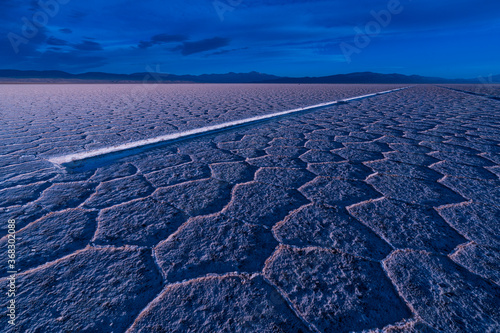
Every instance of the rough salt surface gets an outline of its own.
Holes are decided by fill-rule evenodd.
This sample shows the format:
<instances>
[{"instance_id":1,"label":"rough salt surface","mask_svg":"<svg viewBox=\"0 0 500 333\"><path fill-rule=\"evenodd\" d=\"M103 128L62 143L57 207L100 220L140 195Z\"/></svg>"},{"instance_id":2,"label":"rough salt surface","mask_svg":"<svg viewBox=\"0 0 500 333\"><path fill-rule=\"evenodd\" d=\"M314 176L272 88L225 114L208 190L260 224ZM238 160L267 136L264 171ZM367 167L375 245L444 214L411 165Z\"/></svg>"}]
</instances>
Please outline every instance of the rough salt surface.
<instances>
[{"instance_id":1,"label":"rough salt surface","mask_svg":"<svg viewBox=\"0 0 500 333\"><path fill-rule=\"evenodd\" d=\"M281 187L254 182L238 185L233 192L233 199L223 211L224 214L246 222L255 224L272 225L276 223L289 214L289 212L308 202L298 191L287 189Z\"/></svg>"},{"instance_id":2,"label":"rough salt surface","mask_svg":"<svg viewBox=\"0 0 500 333\"><path fill-rule=\"evenodd\" d=\"M167 281L172 282L195 278L211 273L223 273L235 271L250 272L257 272L262 269L265 258L269 257L277 244L269 230L257 225L252 225L221 215L215 215L206 217L192 218L175 233L155 248L157 260L166 277Z\"/></svg>"},{"instance_id":3,"label":"rough salt surface","mask_svg":"<svg viewBox=\"0 0 500 333\"><path fill-rule=\"evenodd\" d=\"M442 331L465 332L494 332L500 328L500 315L498 311L498 300L500 296L500 287L469 272L446 257L430 254L425 252L406 250L401 250L394 253L384 261L384 265L391 279L402 296L412 307L421 318L435 328Z\"/></svg>"},{"instance_id":4,"label":"rough salt surface","mask_svg":"<svg viewBox=\"0 0 500 333\"><path fill-rule=\"evenodd\" d=\"M296 250L288 247L282 246L268 262L264 270L265 276L285 293L299 312L304 317L322 332L346 332L383 326L409 316L409 311L403 302L398 298L395 290L378 263L370 261L337 251L313 249Z\"/></svg>"},{"instance_id":5,"label":"rough salt surface","mask_svg":"<svg viewBox=\"0 0 500 333\"><path fill-rule=\"evenodd\" d=\"M274 232L277 238L281 243L303 247L315 246L334 249L338 249L348 253L369 258L382 259L390 253L391 247L371 230L350 216L347 212L342 209L321 206L319 205L307 205L290 214L287 218L274 226Z\"/></svg>"},{"instance_id":6,"label":"rough salt surface","mask_svg":"<svg viewBox=\"0 0 500 333\"><path fill-rule=\"evenodd\" d=\"M421 249L439 253L449 253L459 244L467 241L445 222L432 208L413 205L384 198L384 199L363 203L349 207L349 212L358 219L373 230L384 239L396 248L406 248Z\"/></svg>"},{"instance_id":7,"label":"rough salt surface","mask_svg":"<svg viewBox=\"0 0 500 333\"><path fill-rule=\"evenodd\" d=\"M302 333L310 332L302 322L298 320L283 298L259 276L235 275L230 275L219 277L207 277L169 286L160 294L136 320L130 331L135 332L216 332L279 332Z\"/></svg>"},{"instance_id":8,"label":"rough salt surface","mask_svg":"<svg viewBox=\"0 0 500 333\"><path fill-rule=\"evenodd\" d=\"M83 248L87 245L96 227L96 213L79 209L69 209L64 211L47 215L40 219L30 224L16 233L16 258L18 263L17 268L23 271L32 267L38 266L59 258ZM7 249L7 237L0 239L0 246Z\"/></svg>"},{"instance_id":9,"label":"rough salt surface","mask_svg":"<svg viewBox=\"0 0 500 333\"><path fill-rule=\"evenodd\" d=\"M493 206L469 202L455 205L444 206L437 209L439 213L447 222L447 223L469 239L479 244L500 249L500 236L498 233L498 221L500 221L500 208Z\"/></svg>"},{"instance_id":10,"label":"rough salt surface","mask_svg":"<svg viewBox=\"0 0 500 333\"><path fill-rule=\"evenodd\" d=\"M496 249L486 247L472 243L469 243L458 248L458 250L450 256L453 260L473 272L500 285L500 251Z\"/></svg>"},{"instance_id":11,"label":"rough salt surface","mask_svg":"<svg viewBox=\"0 0 500 333\"><path fill-rule=\"evenodd\" d=\"M232 186L225 182L213 179L207 179L205 180L197 180L159 189L154 193L153 197L158 200L167 202L187 213L191 216L204 215L214 213L221 210L227 202L229 202Z\"/></svg>"},{"instance_id":12,"label":"rough salt surface","mask_svg":"<svg viewBox=\"0 0 500 333\"><path fill-rule=\"evenodd\" d=\"M131 324L140 311L161 289L161 277L155 268L149 251L124 248L106 249L97 249L89 247L51 264L19 275L17 281L19 289L15 300L23 305L18 308L16 326L7 330L7 332L21 331L25 332L34 331L53 332L76 331L110 332L123 331ZM2 306L6 306L7 298L3 292L0 299ZM6 285L6 278L1 282Z\"/></svg>"},{"instance_id":13,"label":"rough salt surface","mask_svg":"<svg viewBox=\"0 0 500 333\"><path fill-rule=\"evenodd\" d=\"M164 239L177 230L178 227L188 219L187 215L167 203L149 198L136 200L101 210L98 219L98 227L94 236L94 242L105 245L142 245L140 246L154 245Z\"/></svg>"},{"instance_id":14,"label":"rough salt surface","mask_svg":"<svg viewBox=\"0 0 500 333\"><path fill-rule=\"evenodd\" d=\"M47 332L76 331L124 332L129 331L244 332L303 332L354 331L377 332L498 331L498 252L500 128L498 101L438 87L422 86L196 138L142 148L120 154L83 161L68 169L52 165L46 158L104 147L395 87L378 85L162 85L130 100L135 85L3 85L0 90L0 220L16 219L19 263L19 330ZM8 224L2 223L0 229L6 236Z\"/></svg>"}]
</instances>

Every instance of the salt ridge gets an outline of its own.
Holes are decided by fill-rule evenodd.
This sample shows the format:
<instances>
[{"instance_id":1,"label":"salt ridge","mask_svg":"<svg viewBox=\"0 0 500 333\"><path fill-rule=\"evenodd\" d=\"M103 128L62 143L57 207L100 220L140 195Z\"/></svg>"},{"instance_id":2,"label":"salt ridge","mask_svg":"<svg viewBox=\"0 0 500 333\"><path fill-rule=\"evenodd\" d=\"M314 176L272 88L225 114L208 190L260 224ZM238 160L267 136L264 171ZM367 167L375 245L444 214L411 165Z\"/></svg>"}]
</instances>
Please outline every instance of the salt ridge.
<instances>
[{"instance_id":1,"label":"salt ridge","mask_svg":"<svg viewBox=\"0 0 500 333\"><path fill-rule=\"evenodd\" d=\"M156 137L104 148L90 151L49 158L50 162L58 166L73 162L80 161L87 159L109 154L137 148L159 143L177 140L203 134L208 134L222 130L234 128L243 125L247 125L274 118L296 113L303 112L326 107L345 102L362 99L407 89L410 87L404 87L395 89L353 97L314 105L305 107L288 110L275 113L227 122L221 124L203 127L195 129Z\"/></svg>"}]
</instances>

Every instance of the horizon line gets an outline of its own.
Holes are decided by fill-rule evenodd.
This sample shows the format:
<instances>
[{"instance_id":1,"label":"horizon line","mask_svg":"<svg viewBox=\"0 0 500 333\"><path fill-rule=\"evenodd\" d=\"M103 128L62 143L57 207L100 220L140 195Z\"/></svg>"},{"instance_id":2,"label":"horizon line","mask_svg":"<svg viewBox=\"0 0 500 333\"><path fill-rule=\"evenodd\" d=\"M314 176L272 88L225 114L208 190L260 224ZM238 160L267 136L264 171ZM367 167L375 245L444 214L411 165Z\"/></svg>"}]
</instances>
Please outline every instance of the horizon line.
<instances>
[{"instance_id":1,"label":"horizon line","mask_svg":"<svg viewBox=\"0 0 500 333\"><path fill-rule=\"evenodd\" d=\"M100 71L70 72L58 69L47 69L43 70L35 69L22 69L0 68L0 71L36 72L42 73L45 72L58 72L73 75L80 75L96 73L100 74L117 75L125 75L129 76L133 75L144 74L164 76L192 76L196 77L208 75L246 74L250 74L254 73L263 75L274 76L280 79L304 79L311 78L309 79L324 78L334 76L358 74L367 74L390 75L399 75L409 77L414 77L431 78L449 80L477 80L485 77L484 75L477 75L473 77L452 77L430 76L422 74L405 74L397 72L384 73L371 71L369 70L330 74L319 76L313 76L309 75L301 76L284 76L275 74L271 74L254 70L246 72L236 72L232 71L217 73L189 74L176 74L164 72L156 72L152 71L136 72L123 73ZM496 76L500 76L500 74L494 74L490 73L486 77Z\"/></svg>"}]
</instances>

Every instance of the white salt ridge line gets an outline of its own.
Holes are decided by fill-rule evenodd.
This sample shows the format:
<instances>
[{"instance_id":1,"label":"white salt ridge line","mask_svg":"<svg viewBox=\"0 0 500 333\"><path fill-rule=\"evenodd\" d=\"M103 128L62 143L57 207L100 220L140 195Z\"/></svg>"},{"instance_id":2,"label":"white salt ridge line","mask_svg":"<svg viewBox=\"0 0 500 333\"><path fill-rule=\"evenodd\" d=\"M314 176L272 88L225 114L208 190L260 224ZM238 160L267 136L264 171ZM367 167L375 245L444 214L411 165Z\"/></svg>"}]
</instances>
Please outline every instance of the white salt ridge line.
<instances>
[{"instance_id":1,"label":"white salt ridge line","mask_svg":"<svg viewBox=\"0 0 500 333\"><path fill-rule=\"evenodd\" d=\"M311 110L318 108L322 108L344 102L361 99L402 90L409 87L405 87L355 97L329 102L319 104L311 106L284 111L228 122L216 125L209 126L177 133L170 134L148 139L141 140L120 145L98 149L91 151L50 158L49 161L56 165L60 165L99 156L158 143L170 141L192 136L194 135L207 133L220 130L269 119L295 113Z\"/></svg>"}]
</instances>

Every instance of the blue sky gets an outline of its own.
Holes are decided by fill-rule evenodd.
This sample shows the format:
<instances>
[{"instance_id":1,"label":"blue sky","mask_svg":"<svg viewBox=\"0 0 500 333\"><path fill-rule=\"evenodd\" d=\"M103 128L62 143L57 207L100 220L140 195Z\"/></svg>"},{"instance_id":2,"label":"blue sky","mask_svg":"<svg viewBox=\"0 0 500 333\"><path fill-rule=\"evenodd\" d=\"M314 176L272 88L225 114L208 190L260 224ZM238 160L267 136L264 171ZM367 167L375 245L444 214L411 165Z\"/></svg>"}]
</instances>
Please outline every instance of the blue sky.
<instances>
[{"instance_id":1,"label":"blue sky","mask_svg":"<svg viewBox=\"0 0 500 333\"><path fill-rule=\"evenodd\" d=\"M87 1L67 0L0 0L0 68L19 69L60 70L76 73L95 71L122 73L145 72L149 68L172 74L193 74L255 71L284 76L319 76L360 71L411 74L455 78L462 77L469 78L500 73L500 2L491 0L481 1L447 0L389 0L329 1L283 0L161 0L134 1L128 0ZM379 21L374 17L380 14Z\"/></svg>"}]
</instances>

